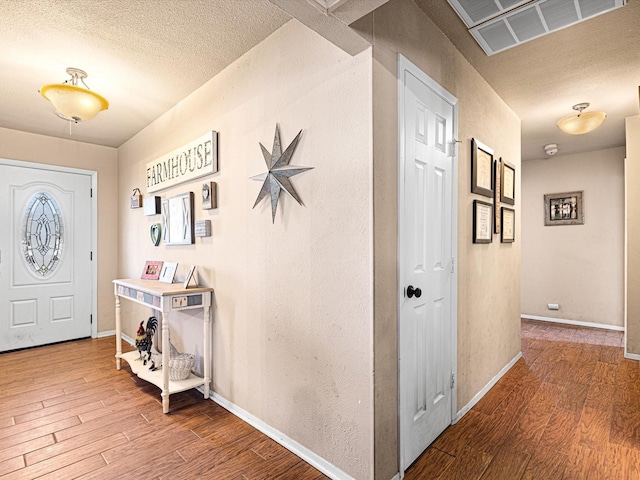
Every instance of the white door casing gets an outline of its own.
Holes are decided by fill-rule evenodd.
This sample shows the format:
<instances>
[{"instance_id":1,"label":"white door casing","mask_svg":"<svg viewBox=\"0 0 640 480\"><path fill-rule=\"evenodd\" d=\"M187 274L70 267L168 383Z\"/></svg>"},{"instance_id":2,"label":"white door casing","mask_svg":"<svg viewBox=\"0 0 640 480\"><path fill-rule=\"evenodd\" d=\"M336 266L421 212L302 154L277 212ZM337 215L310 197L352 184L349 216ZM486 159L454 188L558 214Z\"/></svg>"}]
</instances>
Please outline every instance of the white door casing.
<instances>
[{"instance_id":1,"label":"white door casing","mask_svg":"<svg viewBox=\"0 0 640 480\"><path fill-rule=\"evenodd\" d=\"M455 159L456 114L457 100L405 58L399 55L398 67L399 89L399 233L398 245L399 291L399 384L400 472L404 471L452 421L455 415L455 395L454 382L456 346L456 284L455 261L457 239L456 218L457 171Z\"/></svg>"},{"instance_id":2,"label":"white door casing","mask_svg":"<svg viewBox=\"0 0 640 480\"><path fill-rule=\"evenodd\" d=\"M39 168L36 164L4 161L0 162L0 198L4 208L0 209L0 223L3 227L0 240L0 351L29 347L96 335L92 320L95 307L95 272L92 259L94 222L93 213L95 205L91 196L94 179L92 174ZM25 242L25 231L31 233L29 243ZM59 237L59 245L53 240ZM52 214L56 221L51 221Z\"/></svg>"}]
</instances>

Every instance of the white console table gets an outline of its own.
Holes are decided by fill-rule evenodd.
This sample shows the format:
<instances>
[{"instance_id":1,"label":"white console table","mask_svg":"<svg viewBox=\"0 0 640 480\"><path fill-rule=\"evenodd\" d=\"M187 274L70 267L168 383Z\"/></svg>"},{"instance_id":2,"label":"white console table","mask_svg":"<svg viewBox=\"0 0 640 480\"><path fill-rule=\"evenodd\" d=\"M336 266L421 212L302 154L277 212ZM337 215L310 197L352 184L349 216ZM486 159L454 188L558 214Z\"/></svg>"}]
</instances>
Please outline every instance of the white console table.
<instances>
[{"instance_id":1,"label":"white console table","mask_svg":"<svg viewBox=\"0 0 640 480\"><path fill-rule=\"evenodd\" d=\"M211 308L213 289L206 287L192 287L185 289L182 283L167 284L154 280L130 279L119 279L113 281L114 287L116 318L116 369L121 370L121 358L129 363L131 370L141 378L161 388L162 403L164 414L169 412L169 395L203 385L205 398L209 399L211 376ZM203 308L204 352L204 378L191 374L187 379L180 381L173 381L169 379L169 361L170 352L169 339L170 313L176 311ZM139 359L139 351L133 351L122 354L122 336L120 301L121 297L152 308L161 314L162 334L162 368L152 372Z\"/></svg>"}]
</instances>

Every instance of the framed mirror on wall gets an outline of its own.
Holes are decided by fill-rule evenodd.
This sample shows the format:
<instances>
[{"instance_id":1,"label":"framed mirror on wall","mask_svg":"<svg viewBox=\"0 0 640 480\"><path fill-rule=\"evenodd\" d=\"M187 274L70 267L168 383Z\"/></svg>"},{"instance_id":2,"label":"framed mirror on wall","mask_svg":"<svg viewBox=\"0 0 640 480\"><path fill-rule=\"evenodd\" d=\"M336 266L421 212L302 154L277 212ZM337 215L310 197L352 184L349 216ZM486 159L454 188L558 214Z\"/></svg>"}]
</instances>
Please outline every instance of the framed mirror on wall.
<instances>
[{"instance_id":1,"label":"framed mirror on wall","mask_svg":"<svg viewBox=\"0 0 640 480\"><path fill-rule=\"evenodd\" d=\"M166 245L178 245L193 244L195 240L194 233L194 220L193 216L194 202L194 196L193 192L186 192L186 193L163 199L162 204L162 230L163 240Z\"/></svg>"}]
</instances>

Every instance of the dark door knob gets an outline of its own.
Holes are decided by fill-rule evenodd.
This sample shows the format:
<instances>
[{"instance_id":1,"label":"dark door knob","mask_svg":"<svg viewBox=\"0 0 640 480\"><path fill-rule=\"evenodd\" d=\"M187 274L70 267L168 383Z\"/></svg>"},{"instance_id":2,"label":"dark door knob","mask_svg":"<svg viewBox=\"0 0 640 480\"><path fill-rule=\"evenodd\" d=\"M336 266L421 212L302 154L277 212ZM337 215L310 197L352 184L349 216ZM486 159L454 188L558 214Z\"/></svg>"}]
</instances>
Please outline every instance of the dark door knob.
<instances>
[{"instance_id":1,"label":"dark door knob","mask_svg":"<svg viewBox=\"0 0 640 480\"><path fill-rule=\"evenodd\" d=\"M420 288L415 288L411 285L410 284L407 288L407 298L411 298L415 295L416 299L417 298L421 297L422 292Z\"/></svg>"}]
</instances>

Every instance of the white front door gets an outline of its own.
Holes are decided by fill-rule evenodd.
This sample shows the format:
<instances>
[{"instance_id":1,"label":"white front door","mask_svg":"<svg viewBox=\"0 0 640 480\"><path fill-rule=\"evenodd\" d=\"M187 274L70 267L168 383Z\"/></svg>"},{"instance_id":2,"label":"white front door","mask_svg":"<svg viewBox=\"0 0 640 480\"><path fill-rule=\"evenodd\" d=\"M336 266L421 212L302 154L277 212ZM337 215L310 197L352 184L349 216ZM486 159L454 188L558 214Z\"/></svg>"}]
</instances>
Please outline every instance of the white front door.
<instances>
[{"instance_id":1,"label":"white front door","mask_svg":"<svg viewBox=\"0 0 640 480\"><path fill-rule=\"evenodd\" d=\"M87 174L71 173L21 166L0 164L0 302L0 352L90 336L92 331L92 261L91 176Z\"/></svg>"},{"instance_id":2,"label":"white front door","mask_svg":"<svg viewBox=\"0 0 640 480\"><path fill-rule=\"evenodd\" d=\"M422 72L403 57L399 57L400 184L399 189L399 278L401 291L399 300L400 440L402 470L406 469L453 420L453 356L455 352L455 285L454 262L456 240L454 199L456 183L454 161L456 123L456 100Z\"/></svg>"}]
</instances>

